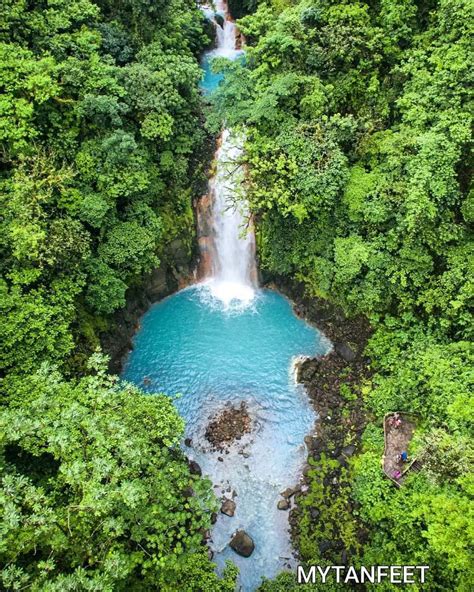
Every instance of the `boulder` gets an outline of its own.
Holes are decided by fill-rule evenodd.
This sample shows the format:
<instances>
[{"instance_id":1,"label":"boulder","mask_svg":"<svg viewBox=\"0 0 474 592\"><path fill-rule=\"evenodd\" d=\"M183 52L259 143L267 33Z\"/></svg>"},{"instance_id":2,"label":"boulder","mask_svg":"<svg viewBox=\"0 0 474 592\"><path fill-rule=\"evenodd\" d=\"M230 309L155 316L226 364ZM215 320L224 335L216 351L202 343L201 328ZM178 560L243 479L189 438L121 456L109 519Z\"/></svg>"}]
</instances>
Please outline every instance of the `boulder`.
<instances>
[{"instance_id":1,"label":"boulder","mask_svg":"<svg viewBox=\"0 0 474 592\"><path fill-rule=\"evenodd\" d=\"M333 544L332 542L327 540L323 540L318 545L321 556L322 555L333 548Z\"/></svg>"},{"instance_id":2,"label":"boulder","mask_svg":"<svg viewBox=\"0 0 474 592\"><path fill-rule=\"evenodd\" d=\"M342 450L342 454L346 457L351 457L354 453L356 449L355 445L351 444L347 446L345 446Z\"/></svg>"},{"instance_id":3,"label":"boulder","mask_svg":"<svg viewBox=\"0 0 474 592\"><path fill-rule=\"evenodd\" d=\"M337 457L337 460L342 467L347 468L348 466L347 457L340 455L341 456Z\"/></svg>"},{"instance_id":4,"label":"boulder","mask_svg":"<svg viewBox=\"0 0 474 592\"><path fill-rule=\"evenodd\" d=\"M255 548L254 542L250 536L243 530L238 530L233 536L230 542L230 547L238 554L244 557L249 557L253 552Z\"/></svg>"},{"instance_id":5,"label":"boulder","mask_svg":"<svg viewBox=\"0 0 474 592\"><path fill-rule=\"evenodd\" d=\"M189 463L189 469L191 474L195 475L202 476L202 470L200 466L196 461L192 460L190 460Z\"/></svg>"},{"instance_id":6,"label":"boulder","mask_svg":"<svg viewBox=\"0 0 474 592\"><path fill-rule=\"evenodd\" d=\"M222 504L220 512L230 517L233 517L235 512L236 506L235 502L233 500L226 498Z\"/></svg>"},{"instance_id":7,"label":"boulder","mask_svg":"<svg viewBox=\"0 0 474 592\"><path fill-rule=\"evenodd\" d=\"M214 19L217 25L218 25L221 27L223 27L225 22L224 17L220 14L215 14L214 17Z\"/></svg>"},{"instance_id":8,"label":"boulder","mask_svg":"<svg viewBox=\"0 0 474 592\"><path fill-rule=\"evenodd\" d=\"M305 436L304 441L306 446L308 450L308 452L312 452L320 450L323 446L323 442L322 438L313 436Z\"/></svg>"},{"instance_id":9,"label":"boulder","mask_svg":"<svg viewBox=\"0 0 474 592\"><path fill-rule=\"evenodd\" d=\"M350 363L355 361L357 357L356 353L355 353L347 343L343 343L339 342L334 344L334 349L345 361Z\"/></svg>"},{"instance_id":10,"label":"boulder","mask_svg":"<svg viewBox=\"0 0 474 592\"><path fill-rule=\"evenodd\" d=\"M297 493L301 489L298 485L294 487L289 487L279 494L284 498L289 499Z\"/></svg>"},{"instance_id":11,"label":"boulder","mask_svg":"<svg viewBox=\"0 0 474 592\"><path fill-rule=\"evenodd\" d=\"M278 501L277 508L280 510L288 510L290 507L290 503L287 499L283 499L283 500Z\"/></svg>"}]
</instances>

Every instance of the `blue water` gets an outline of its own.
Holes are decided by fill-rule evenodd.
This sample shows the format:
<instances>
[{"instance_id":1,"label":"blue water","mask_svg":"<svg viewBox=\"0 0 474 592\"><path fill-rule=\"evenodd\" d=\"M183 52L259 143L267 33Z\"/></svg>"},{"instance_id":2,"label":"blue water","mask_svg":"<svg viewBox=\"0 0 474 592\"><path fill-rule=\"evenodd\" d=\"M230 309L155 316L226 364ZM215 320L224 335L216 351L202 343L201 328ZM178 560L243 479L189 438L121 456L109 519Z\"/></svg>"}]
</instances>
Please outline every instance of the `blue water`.
<instances>
[{"instance_id":1,"label":"blue water","mask_svg":"<svg viewBox=\"0 0 474 592\"><path fill-rule=\"evenodd\" d=\"M252 306L240 311L225 311L210 298L205 287L195 287L180 292L154 305L142 319L141 327L134 340L134 347L125 365L123 377L150 392L164 392L170 395L182 395L176 401L177 408L186 421L186 437L192 438L192 448L184 447L189 457L196 460L212 481L217 497L230 496L235 489L237 509L233 518L220 514L212 532L211 548L215 551L214 559L220 568L226 559L232 559L240 569L240 582L244 591L255 590L262 576L272 577L292 563L288 532L288 512L276 509L280 491L298 482L305 455L304 436L311 431L316 418L304 390L295 384L292 367L296 356L322 354L328 350L328 343L317 330L295 316L289 302L276 292L265 290L259 292ZM233 445L228 454L211 451L203 433L210 419L227 404L239 405L241 401L246 401L252 420L252 432ZM227 546L232 534L239 528L244 529L253 537L256 549L250 558L241 558Z\"/></svg>"},{"instance_id":2,"label":"blue water","mask_svg":"<svg viewBox=\"0 0 474 592\"><path fill-rule=\"evenodd\" d=\"M223 78L223 73L213 73L211 67L211 63L215 56L212 52L208 52L203 55L201 62L201 67L203 71L203 76L200 85L202 89L205 94L209 94L217 88Z\"/></svg>"},{"instance_id":3,"label":"blue water","mask_svg":"<svg viewBox=\"0 0 474 592\"><path fill-rule=\"evenodd\" d=\"M241 61L245 61L245 55L243 51L239 50L235 50L225 55L220 55L218 50L211 50L204 53L201 60L201 67L203 71L203 75L200 84L200 86L205 95L209 95L217 88L224 77L223 73L213 73L211 65L213 60L218 57L225 57L233 61L237 59Z\"/></svg>"}]
</instances>

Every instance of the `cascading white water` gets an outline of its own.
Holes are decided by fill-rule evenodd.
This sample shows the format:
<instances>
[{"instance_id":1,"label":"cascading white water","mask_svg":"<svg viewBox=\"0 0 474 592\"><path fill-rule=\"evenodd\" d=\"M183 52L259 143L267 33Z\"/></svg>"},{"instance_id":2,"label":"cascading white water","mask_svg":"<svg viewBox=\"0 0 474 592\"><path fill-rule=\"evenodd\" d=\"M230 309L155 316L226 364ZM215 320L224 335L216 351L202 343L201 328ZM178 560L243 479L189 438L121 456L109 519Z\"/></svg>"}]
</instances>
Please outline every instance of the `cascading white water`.
<instances>
[{"instance_id":1,"label":"cascading white water","mask_svg":"<svg viewBox=\"0 0 474 592\"><path fill-rule=\"evenodd\" d=\"M288 513L279 509L280 493L298 482L306 454L304 438L314 424L315 416L307 397L294 378L298 355L307 356L326 353L327 348L318 332L293 314L289 302L272 290L261 290L251 307L245 308L256 293L255 241L246 201L243 195L244 171L240 163L243 152L243 137L224 129L219 140L214 176L209 183L209 190L196 204L198 238L201 255L197 278L204 281L194 288L183 290L155 305L144 317L122 376L150 392L181 393L174 401L186 424L185 454L201 466L203 475L211 479L215 493L222 500L235 498L235 514L231 517L219 512L208 543L219 573L223 571L226 562L231 559L240 570L238 588L243 592L253 592L261 585L261 577L272 578L283 569L296 568L289 533ZM229 406L235 406L244 402L252 422L252 431L229 445L225 454L210 447L206 434L210 420ZM215 8L202 9L214 23L219 46L202 57L203 75L201 88L204 95L211 93L223 77L211 72L209 60L216 56L237 57L234 25L228 17L222 28L215 20ZM250 557L241 557L228 545L237 530L244 530L254 540L255 548ZM221 16L227 16L225 5L220 2Z\"/></svg>"},{"instance_id":2,"label":"cascading white water","mask_svg":"<svg viewBox=\"0 0 474 592\"><path fill-rule=\"evenodd\" d=\"M212 265L212 277L206 284L212 295L223 303L226 308L247 306L253 299L255 294L255 244L253 230L247 204L240 191L244 179L243 170L239 163L242 153L243 138L226 129L221 134L219 149L216 154L216 172L209 185L212 202L211 210L213 234ZM215 23L217 47L209 53L208 58L223 57L233 60L243 52L236 48L236 26L229 17L226 2L216 2L217 13L224 19L222 27L217 21L213 13L207 16Z\"/></svg>"},{"instance_id":3,"label":"cascading white water","mask_svg":"<svg viewBox=\"0 0 474 592\"><path fill-rule=\"evenodd\" d=\"M223 25L221 26L214 17L213 20L216 26L216 35L217 45L214 51L214 55L226 57L233 59L241 52L236 49L236 29L235 24L229 17L227 4L224 0L215 1L216 10L216 14L220 15L223 19Z\"/></svg>"},{"instance_id":4,"label":"cascading white water","mask_svg":"<svg viewBox=\"0 0 474 592\"><path fill-rule=\"evenodd\" d=\"M221 144L216 156L217 166L215 177L210 182L212 197L212 215L214 235L214 255L212 263L212 278L209 284L212 294L228 307L232 304L247 305L253 298L255 293L254 286L255 251L253 230L246 201L237 193L243 182L243 171L239 163L242 152L242 138L233 136L227 128L221 135Z\"/></svg>"}]
</instances>

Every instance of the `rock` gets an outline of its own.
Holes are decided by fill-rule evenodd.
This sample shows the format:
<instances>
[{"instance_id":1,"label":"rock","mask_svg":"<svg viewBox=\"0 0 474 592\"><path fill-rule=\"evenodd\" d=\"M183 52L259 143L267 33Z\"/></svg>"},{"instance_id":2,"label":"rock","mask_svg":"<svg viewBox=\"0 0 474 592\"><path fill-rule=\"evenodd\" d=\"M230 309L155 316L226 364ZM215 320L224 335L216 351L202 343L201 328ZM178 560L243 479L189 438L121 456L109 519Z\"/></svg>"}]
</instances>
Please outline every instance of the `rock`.
<instances>
[{"instance_id":1,"label":"rock","mask_svg":"<svg viewBox=\"0 0 474 592\"><path fill-rule=\"evenodd\" d=\"M224 17L220 14L215 14L214 17L215 22L221 27L225 26L224 25Z\"/></svg>"},{"instance_id":2,"label":"rock","mask_svg":"<svg viewBox=\"0 0 474 592\"><path fill-rule=\"evenodd\" d=\"M187 266L189 259L188 251L186 246L183 240L179 239L174 239L166 248L167 252L171 255L172 260L178 265Z\"/></svg>"},{"instance_id":3,"label":"rock","mask_svg":"<svg viewBox=\"0 0 474 592\"><path fill-rule=\"evenodd\" d=\"M223 457L220 456L216 459L220 462L223 462L224 458L223 460Z\"/></svg>"},{"instance_id":4,"label":"rock","mask_svg":"<svg viewBox=\"0 0 474 592\"><path fill-rule=\"evenodd\" d=\"M214 511L211 515L211 524L214 525L216 523L217 519L217 513L215 512Z\"/></svg>"},{"instance_id":5,"label":"rock","mask_svg":"<svg viewBox=\"0 0 474 592\"><path fill-rule=\"evenodd\" d=\"M233 500L226 498L222 504L220 512L230 517L233 517L235 512L236 506L235 502Z\"/></svg>"},{"instance_id":6,"label":"rock","mask_svg":"<svg viewBox=\"0 0 474 592\"><path fill-rule=\"evenodd\" d=\"M192 446L192 439L190 438L186 438L184 441L185 446L190 447Z\"/></svg>"},{"instance_id":7,"label":"rock","mask_svg":"<svg viewBox=\"0 0 474 592\"><path fill-rule=\"evenodd\" d=\"M205 432L205 436L215 450L224 451L236 441L240 441L243 435L250 432L252 428L252 422L244 401L238 406L227 406L211 418Z\"/></svg>"},{"instance_id":8,"label":"rock","mask_svg":"<svg viewBox=\"0 0 474 592\"><path fill-rule=\"evenodd\" d=\"M323 554L327 551L331 549L332 549L333 545L331 541L323 540L318 545L320 553Z\"/></svg>"},{"instance_id":9,"label":"rock","mask_svg":"<svg viewBox=\"0 0 474 592\"><path fill-rule=\"evenodd\" d=\"M348 466L347 460L345 456L341 455L337 457L337 460L342 467L347 468Z\"/></svg>"},{"instance_id":10,"label":"rock","mask_svg":"<svg viewBox=\"0 0 474 592\"><path fill-rule=\"evenodd\" d=\"M167 274L167 270L165 266L161 266L154 270L151 275L150 284L148 289L150 294L153 299L158 299L160 298L169 291L168 281Z\"/></svg>"},{"instance_id":11,"label":"rock","mask_svg":"<svg viewBox=\"0 0 474 592\"><path fill-rule=\"evenodd\" d=\"M282 492L280 494L283 498L288 499L289 499L293 496L300 490L300 486L295 486L294 488L290 487L286 489Z\"/></svg>"},{"instance_id":12,"label":"rock","mask_svg":"<svg viewBox=\"0 0 474 592\"><path fill-rule=\"evenodd\" d=\"M342 454L347 457L351 457L354 453L356 449L356 446L352 444L347 446L342 449Z\"/></svg>"},{"instance_id":13,"label":"rock","mask_svg":"<svg viewBox=\"0 0 474 592\"><path fill-rule=\"evenodd\" d=\"M306 436L304 439L308 452L312 452L317 451L323 448L324 444L323 440L319 437L310 436Z\"/></svg>"},{"instance_id":14,"label":"rock","mask_svg":"<svg viewBox=\"0 0 474 592\"><path fill-rule=\"evenodd\" d=\"M190 473L195 475L202 476L202 470L200 466L196 461L192 460L190 462L189 460L189 465Z\"/></svg>"},{"instance_id":15,"label":"rock","mask_svg":"<svg viewBox=\"0 0 474 592\"><path fill-rule=\"evenodd\" d=\"M253 552L255 548L254 542L250 536L243 530L238 530L233 536L230 542L230 547L238 554L244 557L249 557Z\"/></svg>"},{"instance_id":16,"label":"rock","mask_svg":"<svg viewBox=\"0 0 474 592\"><path fill-rule=\"evenodd\" d=\"M283 499L283 500L278 501L277 508L280 510L288 510L290 507L290 503L287 499Z\"/></svg>"},{"instance_id":17,"label":"rock","mask_svg":"<svg viewBox=\"0 0 474 592\"><path fill-rule=\"evenodd\" d=\"M319 516L321 511L316 508L311 507L310 510L310 515L313 520L316 520Z\"/></svg>"},{"instance_id":18,"label":"rock","mask_svg":"<svg viewBox=\"0 0 474 592\"><path fill-rule=\"evenodd\" d=\"M334 344L334 348L337 353L347 362L351 363L355 361L357 357L356 353L354 352L348 344L339 342Z\"/></svg>"}]
</instances>

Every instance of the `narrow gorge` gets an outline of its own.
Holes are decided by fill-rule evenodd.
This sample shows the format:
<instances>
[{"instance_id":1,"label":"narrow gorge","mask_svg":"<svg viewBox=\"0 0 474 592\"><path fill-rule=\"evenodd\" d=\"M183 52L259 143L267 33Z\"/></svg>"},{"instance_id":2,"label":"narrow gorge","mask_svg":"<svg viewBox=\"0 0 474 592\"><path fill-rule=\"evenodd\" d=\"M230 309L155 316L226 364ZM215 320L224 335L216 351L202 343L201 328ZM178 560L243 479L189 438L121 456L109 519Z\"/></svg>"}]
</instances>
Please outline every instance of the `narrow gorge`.
<instances>
[{"instance_id":1,"label":"narrow gorge","mask_svg":"<svg viewBox=\"0 0 474 592\"><path fill-rule=\"evenodd\" d=\"M239 567L242 590L249 592L257 588L262 577L273 577L282 570L295 567L290 538L288 516L292 501L292 492L301 486L300 478L306 457L305 436L312 431L316 417L305 391L295 380L295 364L300 356L313 356L326 353L331 345L317 330L296 316L289 301L278 293L258 286L253 225L244 194L244 172L240 164L244 139L225 128L219 138L208 194L198 202L197 219L200 254L197 283L154 305L143 317L122 376L150 393L163 392L175 398L175 403L186 424L184 451L191 460L191 467L211 480L216 495L223 503L207 543L220 570L229 558ZM209 67L213 57L224 56L234 60L243 53L236 49L236 31L223 3L218 3L217 13L205 9L215 26L217 46L203 57L203 92L211 92L217 82Z\"/></svg>"}]
</instances>

